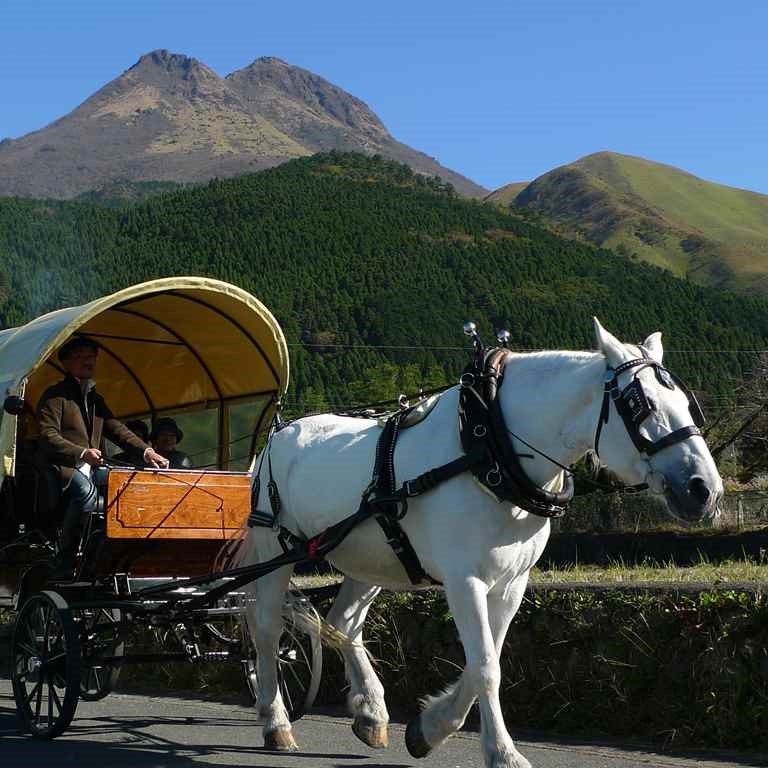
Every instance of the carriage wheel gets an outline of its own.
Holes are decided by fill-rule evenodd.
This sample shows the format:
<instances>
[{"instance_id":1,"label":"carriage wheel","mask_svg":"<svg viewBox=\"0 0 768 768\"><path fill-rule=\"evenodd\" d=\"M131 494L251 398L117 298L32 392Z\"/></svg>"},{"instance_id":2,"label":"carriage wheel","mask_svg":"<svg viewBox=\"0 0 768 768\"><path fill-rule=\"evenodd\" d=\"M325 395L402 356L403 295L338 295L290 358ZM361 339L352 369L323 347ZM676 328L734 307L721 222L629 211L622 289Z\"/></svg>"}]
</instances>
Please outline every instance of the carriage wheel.
<instances>
[{"instance_id":1,"label":"carriage wheel","mask_svg":"<svg viewBox=\"0 0 768 768\"><path fill-rule=\"evenodd\" d=\"M322 645L317 634L304 632L288 618L285 622L284 630L280 640L277 658L278 683L280 692L290 720L293 722L301 718L314 703L320 684L322 672ZM258 684L256 659L251 658L244 662L244 670L248 687L255 705L258 698Z\"/></svg>"},{"instance_id":2,"label":"carriage wheel","mask_svg":"<svg viewBox=\"0 0 768 768\"><path fill-rule=\"evenodd\" d=\"M18 615L13 634L11 651L12 669L12 685L18 714L26 729L36 738L51 739L61 734L71 722L77 706L80 682L80 652L77 631L65 599L56 592L46 591L29 597Z\"/></svg>"},{"instance_id":3,"label":"carriage wheel","mask_svg":"<svg viewBox=\"0 0 768 768\"><path fill-rule=\"evenodd\" d=\"M91 702L101 700L111 693L117 685L121 669L120 661L103 661L108 657L114 658L125 656L125 643L120 640L119 632L121 620L121 613L119 609L98 608L100 609L82 609L75 612L75 621L79 631L80 643L82 655L81 668L80 699Z\"/></svg>"}]
</instances>

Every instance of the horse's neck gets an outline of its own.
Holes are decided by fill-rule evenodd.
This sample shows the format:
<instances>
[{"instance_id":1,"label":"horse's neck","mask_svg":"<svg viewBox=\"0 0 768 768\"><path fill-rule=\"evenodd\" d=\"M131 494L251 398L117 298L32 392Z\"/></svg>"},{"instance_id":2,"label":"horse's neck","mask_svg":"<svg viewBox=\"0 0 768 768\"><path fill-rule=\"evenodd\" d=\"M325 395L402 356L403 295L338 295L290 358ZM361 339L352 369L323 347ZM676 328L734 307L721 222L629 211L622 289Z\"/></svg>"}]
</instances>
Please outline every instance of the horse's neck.
<instances>
[{"instance_id":1,"label":"horse's neck","mask_svg":"<svg viewBox=\"0 0 768 768\"><path fill-rule=\"evenodd\" d=\"M594 437L602 401L605 359L600 353L566 352L547 352L511 356L505 370L504 383L500 390L501 406L508 429L533 446L566 466L577 460L593 447ZM561 470L520 442L513 439L516 450L521 454L534 455L534 459L522 458L523 467L531 479L542 485L554 479Z\"/></svg>"}]
</instances>

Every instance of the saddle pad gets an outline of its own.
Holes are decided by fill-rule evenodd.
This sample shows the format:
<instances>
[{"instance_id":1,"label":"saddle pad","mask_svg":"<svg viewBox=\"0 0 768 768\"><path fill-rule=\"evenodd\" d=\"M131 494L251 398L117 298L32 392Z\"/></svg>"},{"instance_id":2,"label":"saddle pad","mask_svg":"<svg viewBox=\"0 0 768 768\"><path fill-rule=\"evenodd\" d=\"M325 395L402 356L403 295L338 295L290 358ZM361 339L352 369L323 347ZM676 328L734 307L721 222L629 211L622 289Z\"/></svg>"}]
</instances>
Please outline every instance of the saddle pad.
<instances>
[{"instance_id":1,"label":"saddle pad","mask_svg":"<svg viewBox=\"0 0 768 768\"><path fill-rule=\"evenodd\" d=\"M436 394L427 398L412 408L410 412L400 423L401 430L418 424L427 418L436 405L440 398L441 394ZM387 414L378 418L378 425L383 428L392 414Z\"/></svg>"}]
</instances>

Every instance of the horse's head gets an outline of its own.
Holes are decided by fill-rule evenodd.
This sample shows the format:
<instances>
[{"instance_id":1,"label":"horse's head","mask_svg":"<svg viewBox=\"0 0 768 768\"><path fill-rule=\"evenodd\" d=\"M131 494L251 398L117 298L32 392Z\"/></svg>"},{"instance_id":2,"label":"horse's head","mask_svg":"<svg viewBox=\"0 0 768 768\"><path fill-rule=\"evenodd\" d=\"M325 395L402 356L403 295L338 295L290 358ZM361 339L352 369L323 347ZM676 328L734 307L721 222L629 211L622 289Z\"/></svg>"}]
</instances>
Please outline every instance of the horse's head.
<instances>
[{"instance_id":1,"label":"horse's head","mask_svg":"<svg viewBox=\"0 0 768 768\"><path fill-rule=\"evenodd\" d=\"M648 337L640 347L623 344L605 330L596 318L594 322L598 348L606 358L605 394L595 447L605 465L625 482L631 484L647 483L651 491L663 495L672 514L686 523L712 518L723 490L722 481L705 441L698 428L704 420L692 393L662 365L663 349L659 331Z\"/></svg>"}]
</instances>

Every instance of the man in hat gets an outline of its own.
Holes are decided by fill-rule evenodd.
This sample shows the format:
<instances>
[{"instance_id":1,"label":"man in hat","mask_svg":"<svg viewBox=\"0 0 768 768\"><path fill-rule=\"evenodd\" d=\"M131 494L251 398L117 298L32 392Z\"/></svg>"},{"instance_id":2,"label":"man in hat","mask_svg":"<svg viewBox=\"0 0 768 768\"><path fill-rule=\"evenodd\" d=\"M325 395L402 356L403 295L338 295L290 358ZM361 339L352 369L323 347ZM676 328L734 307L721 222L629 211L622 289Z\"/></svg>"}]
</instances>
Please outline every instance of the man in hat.
<instances>
[{"instance_id":1,"label":"man in hat","mask_svg":"<svg viewBox=\"0 0 768 768\"><path fill-rule=\"evenodd\" d=\"M167 417L161 417L155 423L150 438L155 449L169 461L170 468L179 469L188 469L193 467L188 455L175 448L183 440L183 433L173 418Z\"/></svg>"},{"instance_id":2,"label":"man in hat","mask_svg":"<svg viewBox=\"0 0 768 768\"><path fill-rule=\"evenodd\" d=\"M54 490L64 494L66 505L62 526L60 555L54 573L55 578L71 577L80 536L82 521L95 510L97 496L96 489L91 479L91 469L103 463L102 440L105 436L125 450L133 449L140 451L145 463L154 467L168 467L168 461L116 419L102 397L96 392L93 377L99 348L92 339L77 336L66 343L59 350L58 357L66 372L65 378L45 391L39 402L37 411L41 449L51 468L51 477Z\"/></svg>"}]
</instances>

